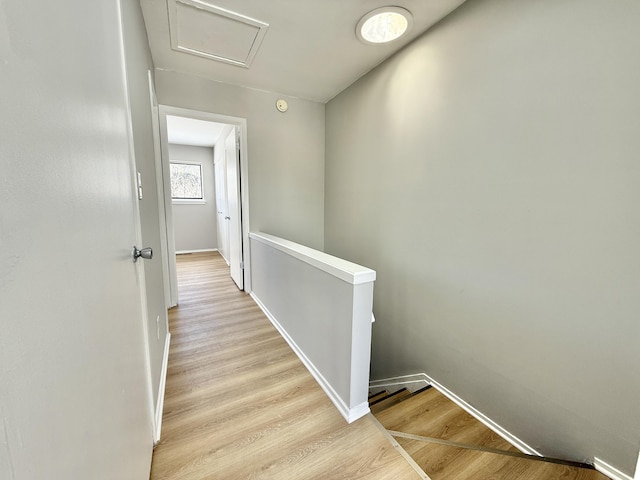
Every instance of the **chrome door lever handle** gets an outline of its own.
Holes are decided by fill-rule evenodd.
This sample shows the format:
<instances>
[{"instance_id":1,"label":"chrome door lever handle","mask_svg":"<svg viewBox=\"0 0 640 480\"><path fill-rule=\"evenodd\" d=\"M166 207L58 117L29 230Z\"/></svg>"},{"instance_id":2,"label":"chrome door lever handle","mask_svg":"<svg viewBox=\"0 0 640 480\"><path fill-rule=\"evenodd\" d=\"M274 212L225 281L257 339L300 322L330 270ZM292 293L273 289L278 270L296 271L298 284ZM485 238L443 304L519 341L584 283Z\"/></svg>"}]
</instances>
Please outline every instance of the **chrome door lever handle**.
<instances>
[{"instance_id":1,"label":"chrome door lever handle","mask_svg":"<svg viewBox=\"0 0 640 480\"><path fill-rule=\"evenodd\" d=\"M226 219L224 220L230 220L230 217L228 216L223 217Z\"/></svg>"},{"instance_id":2,"label":"chrome door lever handle","mask_svg":"<svg viewBox=\"0 0 640 480\"><path fill-rule=\"evenodd\" d=\"M153 257L153 251L151 247L144 248L139 250L136 246L133 246L132 255L134 264L136 261L137 263L138 258L142 257L144 259L152 259Z\"/></svg>"}]
</instances>

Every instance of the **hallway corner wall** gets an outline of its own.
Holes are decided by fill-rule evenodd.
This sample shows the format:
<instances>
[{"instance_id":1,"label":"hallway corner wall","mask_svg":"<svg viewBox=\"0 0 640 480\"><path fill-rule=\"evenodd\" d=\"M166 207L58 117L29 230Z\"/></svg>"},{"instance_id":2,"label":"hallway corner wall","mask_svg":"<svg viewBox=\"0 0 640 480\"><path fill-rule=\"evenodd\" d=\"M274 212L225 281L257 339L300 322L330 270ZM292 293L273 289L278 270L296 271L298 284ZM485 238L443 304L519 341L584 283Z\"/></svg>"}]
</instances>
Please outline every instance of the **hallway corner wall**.
<instances>
[{"instance_id":1,"label":"hallway corner wall","mask_svg":"<svg viewBox=\"0 0 640 480\"><path fill-rule=\"evenodd\" d=\"M250 221L252 231L263 231L320 250L324 248L324 152L325 104L242 87L229 85L181 73L159 70L156 74L158 100L160 104L243 118L247 119ZM286 98L290 109L285 113L277 112L275 105L277 98Z\"/></svg>"},{"instance_id":2,"label":"hallway corner wall","mask_svg":"<svg viewBox=\"0 0 640 480\"><path fill-rule=\"evenodd\" d=\"M637 290L640 283L640 136L640 37L637 33L640 4L629 0L605 4L597 0L541 1L469 1L421 37L330 101L326 110L325 247L328 253L371 267L378 272L374 300L372 379L423 371L545 455L592 463L595 456L630 474L634 470L640 442L640 297Z\"/></svg>"}]
</instances>

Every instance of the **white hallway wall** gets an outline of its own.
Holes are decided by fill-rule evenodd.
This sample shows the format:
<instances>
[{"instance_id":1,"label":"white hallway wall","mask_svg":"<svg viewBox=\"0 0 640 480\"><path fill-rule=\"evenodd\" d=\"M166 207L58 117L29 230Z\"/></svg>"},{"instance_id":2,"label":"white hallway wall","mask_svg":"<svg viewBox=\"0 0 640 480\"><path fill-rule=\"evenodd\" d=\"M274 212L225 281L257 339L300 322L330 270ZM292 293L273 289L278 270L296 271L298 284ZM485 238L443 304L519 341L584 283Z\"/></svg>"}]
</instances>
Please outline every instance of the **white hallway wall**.
<instances>
[{"instance_id":1,"label":"white hallway wall","mask_svg":"<svg viewBox=\"0 0 640 480\"><path fill-rule=\"evenodd\" d=\"M217 248L217 230L215 184L213 162L213 148L187 145L169 144L169 153L170 161L182 161L202 164L204 193L205 203L173 203L173 216L175 239L175 247L177 252L184 251L209 250Z\"/></svg>"},{"instance_id":2,"label":"white hallway wall","mask_svg":"<svg viewBox=\"0 0 640 480\"><path fill-rule=\"evenodd\" d=\"M228 85L180 73L158 70L156 76L158 100L161 104L204 111L247 119L248 140L250 221L252 231L263 231L321 250L324 243L324 140L325 105L319 103L241 87ZM290 109L284 114L276 111L275 102L279 97L286 98Z\"/></svg>"},{"instance_id":3,"label":"white hallway wall","mask_svg":"<svg viewBox=\"0 0 640 480\"><path fill-rule=\"evenodd\" d=\"M640 3L633 1L471 0L431 31L327 103L327 140L325 208L326 251L377 270L372 379L424 371L544 454L593 462L595 456L633 475L640 442L640 294L640 161L640 62Z\"/></svg>"}]
</instances>

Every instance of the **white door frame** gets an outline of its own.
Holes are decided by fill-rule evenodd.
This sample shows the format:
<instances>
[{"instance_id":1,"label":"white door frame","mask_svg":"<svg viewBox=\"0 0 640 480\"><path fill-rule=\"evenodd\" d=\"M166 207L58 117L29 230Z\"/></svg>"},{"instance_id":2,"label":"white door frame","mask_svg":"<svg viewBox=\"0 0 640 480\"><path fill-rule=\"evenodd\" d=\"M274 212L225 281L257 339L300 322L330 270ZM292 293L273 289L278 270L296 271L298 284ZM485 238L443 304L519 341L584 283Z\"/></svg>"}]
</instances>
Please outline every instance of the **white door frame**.
<instances>
[{"instance_id":1,"label":"white door frame","mask_svg":"<svg viewBox=\"0 0 640 480\"><path fill-rule=\"evenodd\" d=\"M152 71L148 69L148 78L150 97L150 104L152 120L152 129L154 148L156 175L156 186L158 194L158 200L160 235L160 243L162 258L168 258L168 244L166 220L166 207L163 193L164 189L161 142L160 135L159 106L156 95ZM171 307L171 292L169 268L168 262L164 261L162 266L163 268L163 281L165 301L165 306L167 309ZM168 331L168 323L166 326Z\"/></svg>"},{"instance_id":2,"label":"white door frame","mask_svg":"<svg viewBox=\"0 0 640 480\"><path fill-rule=\"evenodd\" d=\"M169 267L167 237L165 206L163 195L163 186L162 163L160 133L159 110L152 71L148 69L148 79L150 107L152 126L153 145L155 164L160 236L160 246L161 254L165 310L163 319L166 335L160 380L154 413L154 444L157 444L160 440L168 364L168 358L171 334L169 330L168 319L168 310L170 306L171 297Z\"/></svg>"},{"instance_id":3,"label":"white door frame","mask_svg":"<svg viewBox=\"0 0 640 480\"><path fill-rule=\"evenodd\" d=\"M122 71L123 86L126 104L126 127L128 142L129 163L131 174L131 183L133 204L132 208L133 212L136 247L140 249L144 248L142 233L142 224L140 211L139 186L139 173L135 154L131 98L129 88L129 80L126 62L122 0L118 0L118 12L120 24L119 41ZM158 426L155 420L155 407L153 403L153 389L152 385L148 319L148 309L146 287L146 280L143 263L137 261L134 269L136 273L141 307L141 316L144 344L144 353L146 376L146 384L148 407L150 418L152 441L158 434ZM133 262L133 246L131 246L131 261Z\"/></svg>"},{"instance_id":4,"label":"white door frame","mask_svg":"<svg viewBox=\"0 0 640 480\"><path fill-rule=\"evenodd\" d=\"M247 134L247 121L243 118L165 105L159 105L160 121L162 161L163 187L168 245L168 254L170 281L171 298L173 306L178 304L174 230L169 179L169 154L166 116L176 116L232 125L238 129L240 140L240 198L242 213L242 248L244 267L244 289L247 293L251 293L251 264L249 235L250 231L248 161Z\"/></svg>"},{"instance_id":5,"label":"white door frame","mask_svg":"<svg viewBox=\"0 0 640 480\"><path fill-rule=\"evenodd\" d=\"M161 152L160 159L160 170L156 173L161 179L159 195L162 195L162 202L164 206L165 228L164 234L166 239L167 257L167 267L169 278L169 291L168 308L174 307L178 305L178 292L176 263L175 254L176 256L172 203L171 196L169 162L169 155L166 114L162 105L159 105L160 148Z\"/></svg>"}]
</instances>

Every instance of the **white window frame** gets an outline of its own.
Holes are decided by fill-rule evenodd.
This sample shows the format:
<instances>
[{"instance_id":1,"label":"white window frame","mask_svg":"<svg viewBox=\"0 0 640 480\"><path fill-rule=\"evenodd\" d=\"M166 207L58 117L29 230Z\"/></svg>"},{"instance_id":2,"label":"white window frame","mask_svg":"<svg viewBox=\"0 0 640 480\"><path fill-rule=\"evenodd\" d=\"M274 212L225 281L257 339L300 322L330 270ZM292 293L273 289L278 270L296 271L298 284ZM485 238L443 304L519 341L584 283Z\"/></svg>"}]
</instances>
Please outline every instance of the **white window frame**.
<instances>
[{"instance_id":1,"label":"white window frame","mask_svg":"<svg viewBox=\"0 0 640 480\"><path fill-rule=\"evenodd\" d=\"M173 164L197 165L200 167L201 177L202 199L171 198L172 204L205 204L207 203L206 199L204 166L202 162L181 160L175 159L171 159L169 163L169 170L172 163Z\"/></svg>"}]
</instances>

